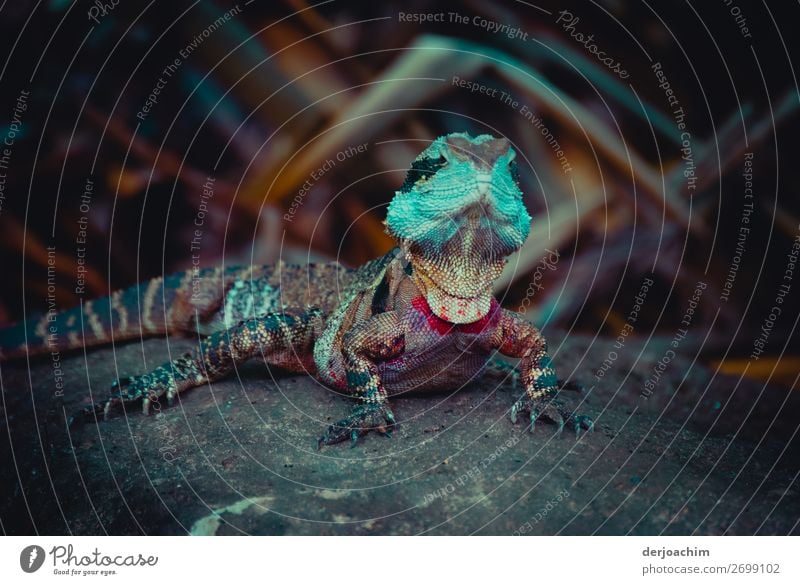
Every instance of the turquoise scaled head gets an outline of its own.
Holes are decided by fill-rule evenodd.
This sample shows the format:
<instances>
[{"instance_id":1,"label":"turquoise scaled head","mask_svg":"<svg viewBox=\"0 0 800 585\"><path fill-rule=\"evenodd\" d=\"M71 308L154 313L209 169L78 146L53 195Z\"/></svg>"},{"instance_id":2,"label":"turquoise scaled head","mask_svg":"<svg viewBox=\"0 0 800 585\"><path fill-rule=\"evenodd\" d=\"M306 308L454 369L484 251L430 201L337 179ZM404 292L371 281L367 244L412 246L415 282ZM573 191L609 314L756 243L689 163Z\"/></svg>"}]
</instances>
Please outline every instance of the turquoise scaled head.
<instances>
[{"instance_id":1,"label":"turquoise scaled head","mask_svg":"<svg viewBox=\"0 0 800 585\"><path fill-rule=\"evenodd\" d=\"M517 179L515 151L506 139L497 139L487 134L471 137L465 133L454 133L437 138L414 161L405 182L389 205L387 219L388 233L399 240L424 240L436 236L447 237L458 225L450 223L450 230L439 231L429 229L432 223L447 222L446 218L458 216L465 208L473 206L484 212L484 221L494 223L494 229L502 232L504 246L511 246L512 252L520 247L529 233L531 218L524 205Z\"/></svg>"},{"instance_id":2,"label":"turquoise scaled head","mask_svg":"<svg viewBox=\"0 0 800 585\"><path fill-rule=\"evenodd\" d=\"M492 282L499 275L509 256L521 247L529 234L531 218L524 204L517 177L515 153L508 140L486 134L473 137L465 133L455 133L437 138L414 160L404 183L389 205L386 224L388 233L396 239L407 254L419 282L433 311L442 318L455 323L471 322L480 318L488 311Z\"/></svg>"}]
</instances>

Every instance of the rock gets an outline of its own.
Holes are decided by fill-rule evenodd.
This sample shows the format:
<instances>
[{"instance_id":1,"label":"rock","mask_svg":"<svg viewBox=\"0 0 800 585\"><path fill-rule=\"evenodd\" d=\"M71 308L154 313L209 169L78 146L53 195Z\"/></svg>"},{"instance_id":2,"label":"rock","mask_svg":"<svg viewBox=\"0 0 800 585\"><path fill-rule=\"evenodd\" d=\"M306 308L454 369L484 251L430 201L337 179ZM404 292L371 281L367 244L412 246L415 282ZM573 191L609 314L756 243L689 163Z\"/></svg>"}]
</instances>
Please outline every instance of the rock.
<instances>
[{"instance_id":1,"label":"rock","mask_svg":"<svg viewBox=\"0 0 800 585\"><path fill-rule=\"evenodd\" d=\"M754 409L768 418L745 416L763 388L755 384L718 376L678 355L647 401L640 389L659 353L634 364L638 352L633 339L599 383L594 377L612 344L573 336L561 345L551 342L558 366L588 387L586 393L563 392L565 401L596 418L596 431L577 440L570 430L557 437L551 424L540 423L532 434L507 419L516 390L487 377L457 392L397 398L392 405L400 424L391 439L371 433L354 450L345 445L316 449L315 440L329 424L348 413L351 402L305 376L283 377L259 363L248 364L233 378L187 392L176 406L146 418L136 410L104 422L67 429L65 418L91 396L102 398L115 376L139 373L158 364L191 348L191 342L156 340L62 356L65 384L62 396L56 391L50 356L31 361L30 374L24 363L3 364L2 458L4 466L0 512L6 533L83 534L562 534L797 534L800 506L793 481L800 465L789 413L798 412L794 396L775 419L787 390L768 387Z\"/></svg>"}]
</instances>

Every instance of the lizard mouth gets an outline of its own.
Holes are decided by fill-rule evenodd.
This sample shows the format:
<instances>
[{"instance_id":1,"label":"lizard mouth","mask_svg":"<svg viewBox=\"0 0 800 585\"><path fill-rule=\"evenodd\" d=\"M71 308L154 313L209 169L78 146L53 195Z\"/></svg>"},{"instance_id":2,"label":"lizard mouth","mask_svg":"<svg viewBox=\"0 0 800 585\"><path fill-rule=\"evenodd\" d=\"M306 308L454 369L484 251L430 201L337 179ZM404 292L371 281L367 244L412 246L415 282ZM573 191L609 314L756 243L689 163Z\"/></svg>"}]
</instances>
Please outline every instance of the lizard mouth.
<instances>
[{"instance_id":1,"label":"lizard mouth","mask_svg":"<svg viewBox=\"0 0 800 585\"><path fill-rule=\"evenodd\" d=\"M507 256L516 248L502 237L502 230L480 227L480 217L475 218L467 209L462 218L450 218L444 222L435 222L428 227L430 236L421 240L404 241L403 245L419 286L425 295L431 309L435 315L447 321L458 324L472 323L481 319L487 315L491 306L493 282L500 276L507 261ZM455 233L449 234L452 227L456 228Z\"/></svg>"},{"instance_id":2,"label":"lizard mouth","mask_svg":"<svg viewBox=\"0 0 800 585\"><path fill-rule=\"evenodd\" d=\"M416 271L417 278L430 308L437 317L454 324L463 324L472 323L481 319L487 315L491 307L492 294L490 286L472 296L460 296L450 293L440 286L423 271Z\"/></svg>"}]
</instances>

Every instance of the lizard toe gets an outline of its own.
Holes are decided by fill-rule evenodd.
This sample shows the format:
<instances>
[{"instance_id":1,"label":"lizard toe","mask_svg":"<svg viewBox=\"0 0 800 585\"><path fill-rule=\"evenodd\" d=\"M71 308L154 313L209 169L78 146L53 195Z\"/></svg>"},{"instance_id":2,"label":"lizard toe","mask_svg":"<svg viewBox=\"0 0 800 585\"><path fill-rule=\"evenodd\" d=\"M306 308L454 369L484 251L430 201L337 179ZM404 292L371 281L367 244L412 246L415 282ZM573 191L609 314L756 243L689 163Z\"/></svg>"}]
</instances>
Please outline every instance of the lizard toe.
<instances>
[{"instance_id":1,"label":"lizard toe","mask_svg":"<svg viewBox=\"0 0 800 585\"><path fill-rule=\"evenodd\" d=\"M360 437L371 431L377 431L387 436L391 436L391 431L396 423L394 416L389 407L384 404L369 403L356 406L349 416L329 426L325 434L318 439L316 447L320 448L324 445L331 445L350 440L351 446L356 446Z\"/></svg>"},{"instance_id":2,"label":"lizard toe","mask_svg":"<svg viewBox=\"0 0 800 585\"><path fill-rule=\"evenodd\" d=\"M74 413L69 420L69 424L72 425L89 420L92 415L102 413L104 420L108 420L119 406L129 406L141 402L142 410L145 415L150 414L153 404L166 394L175 393L174 381L146 375L127 377L111 383L111 392L104 402L86 407Z\"/></svg>"},{"instance_id":3,"label":"lizard toe","mask_svg":"<svg viewBox=\"0 0 800 585\"><path fill-rule=\"evenodd\" d=\"M578 438L583 430L592 431L594 427L594 421L590 416L577 413L566 407L559 401L550 398L532 399L525 395L512 406L511 413L511 421L515 424L520 413L528 413L530 422L529 431L534 432L537 422L541 420L549 421L557 426L556 433L560 435L566 426L572 429Z\"/></svg>"}]
</instances>

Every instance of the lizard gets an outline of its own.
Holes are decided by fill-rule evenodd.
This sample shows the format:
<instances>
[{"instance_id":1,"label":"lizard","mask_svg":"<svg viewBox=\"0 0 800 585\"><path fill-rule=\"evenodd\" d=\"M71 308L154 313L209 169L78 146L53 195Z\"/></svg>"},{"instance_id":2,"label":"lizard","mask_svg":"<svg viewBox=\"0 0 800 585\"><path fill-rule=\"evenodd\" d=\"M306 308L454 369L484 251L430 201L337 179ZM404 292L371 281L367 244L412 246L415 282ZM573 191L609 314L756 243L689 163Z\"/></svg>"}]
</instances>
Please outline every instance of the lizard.
<instances>
[{"instance_id":1,"label":"lizard","mask_svg":"<svg viewBox=\"0 0 800 585\"><path fill-rule=\"evenodd\" d=\"M397 244L390 252L357 268L346 268L337 262L302 265L277 264L194 269L154 279L57 314L34 319L0 331L0 361L60 349L78 348L153 335L178 333L199 336L198 348L145 373L114 381L107 399L80 410L77 419L101 415L106 420L116 408L139 404L148 415L154 402L165 398L169 406L183 391L221 379L247 360L258 357L289 372L308 373L327 386L357 398L350 415L329 426L317 442L318 447L349 441L354 445L371 430L390 436L397 422L388 399L409 391L454 389L481 374L497 353L519 360L518 378L525 390L509 409L512 424L526 414L531 433L540 419L557 424L559 433L568 424L578 436L595 425L590 416L570 411L555 397L561 387L542 333L520 314L500 307L491 289L511 255L521 248L529 234L531 219L523 201L514 149L507 138L453 132L432 141L412 163L404 182L389 204L384 227Z\"/></svg>"}]
</instances>

